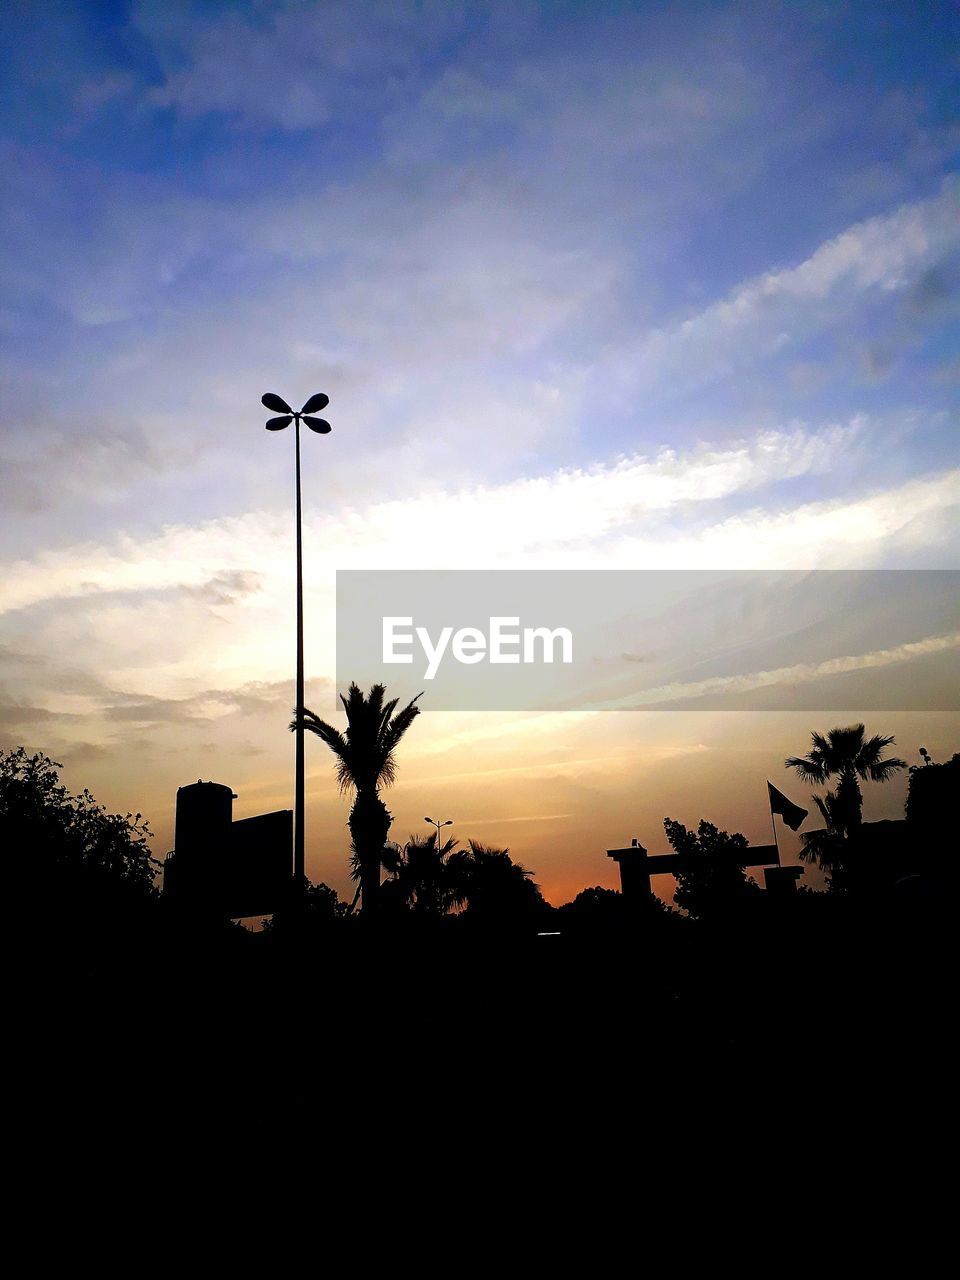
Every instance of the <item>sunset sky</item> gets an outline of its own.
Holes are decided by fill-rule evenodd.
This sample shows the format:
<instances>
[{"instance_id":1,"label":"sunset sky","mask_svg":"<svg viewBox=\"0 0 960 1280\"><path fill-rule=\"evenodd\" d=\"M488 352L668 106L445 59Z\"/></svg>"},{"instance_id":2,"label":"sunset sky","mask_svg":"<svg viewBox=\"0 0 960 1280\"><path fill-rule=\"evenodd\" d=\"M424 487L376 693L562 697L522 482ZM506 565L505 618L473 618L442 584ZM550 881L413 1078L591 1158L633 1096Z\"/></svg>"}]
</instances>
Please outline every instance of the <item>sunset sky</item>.
<instances>
[{"instance_id":1,"label":"sunset sky","mask_svg":"<svg viewBox=\"0 0 960 1280\"><path fill-rule=\"evenodd\" d=\"M960 152L958 8L952 3L347 3L8 3L0 8L2 203L0 330L0 745L44 750L112 809L144 811L157 834L155 853L171 848L175 787L202 776L238 791L236 817L293 805L293 433L267 434L259 396L272 389L296 404L325 390L333 434L304 438L307 705L333 717L335 570L353 568L960 568ZM809 808L809 790L783 770L783 757L805 751L810 730L859 719L856 704L817 714L705 712L431 713L429 696L401 751L399 783L386 795L397 839L424 827L423 815L455 819L454 834L509 846L557 903L586 885L618 883L604 850L638 837L652 852L666 849L661 820L703 818L769 842L766 778ZM337 794L327 749L308 739L307 873L347 893L347 800ZM867 729L897 734L897 751L913 764L922 743L938 761L960 748L958 713L870 713ZM906 780L866 788L866 818L901 816Z\"/></svg>"}]
</instances>

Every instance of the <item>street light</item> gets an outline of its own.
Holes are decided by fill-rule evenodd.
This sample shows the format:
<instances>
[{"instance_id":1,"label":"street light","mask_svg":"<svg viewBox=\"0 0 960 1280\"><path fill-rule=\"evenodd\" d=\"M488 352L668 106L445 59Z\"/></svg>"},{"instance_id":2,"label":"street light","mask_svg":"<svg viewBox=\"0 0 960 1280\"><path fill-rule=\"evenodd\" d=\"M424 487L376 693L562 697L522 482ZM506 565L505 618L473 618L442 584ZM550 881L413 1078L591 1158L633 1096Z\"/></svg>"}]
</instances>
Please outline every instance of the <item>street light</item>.
<instances>
[{"instance_id":1,"label":"street light","mask_svg":"<svg viewBox=\"0 0 960 1280\"><path fill-rule=\"evenodd\" d=\"M327 435L332 429L329 423L311 415L324 409L329 402L329 397L321 392L311 396L299 412L294 412L280 396L272 393L262 395L262 404L280 416L268 420L265 428L270 431L280 431L295 422L296 456L296 556L297 578L297 666L296 711L295 820L294 845L294 884L296 893L302 891L305 874L304 810L305 806L303 713L304 709L304 655L303 620L301 497L300 436L301 419L313 432Z\"/></svg>"},{"instance_id":2,"label":"street light","mask_svg":"<svg viewBox=\"0 0 960 1280\"><path fill-rule=\"evenodd\" d=\"M442 828L453 824L453 820L448 819L441 822L425 816L424 821L437 829L437 851L439 852L440 848L441 834Z\"/></svg>"}]
</instances>

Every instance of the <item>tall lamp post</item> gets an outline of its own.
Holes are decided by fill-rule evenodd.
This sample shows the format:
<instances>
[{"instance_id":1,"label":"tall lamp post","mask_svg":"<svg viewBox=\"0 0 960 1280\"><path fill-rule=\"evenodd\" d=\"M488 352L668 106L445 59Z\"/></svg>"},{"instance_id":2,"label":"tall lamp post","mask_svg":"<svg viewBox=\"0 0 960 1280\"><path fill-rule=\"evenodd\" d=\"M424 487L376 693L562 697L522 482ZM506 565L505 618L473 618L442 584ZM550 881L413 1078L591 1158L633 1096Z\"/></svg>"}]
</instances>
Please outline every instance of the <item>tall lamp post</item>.
<instances>
[{"instance_id":1,"label":"tall lamp post","mask_svg":"<svg viewBox=\"0 0 960 1280\"><path fill-rule=\"evenodd\" d=\"M262 395L262 405L280 415L267 421L266 430L279 431L295 422L296 488L297 653L296 699L295 827L294 834L294 890L301 893L305 882L305 856L304 819L305 801L304 760L304 648L303 615L301 478L300 451L300 428L301 420L314 432L327 435L332 429L329 423L312 415L324 409L329 402L329 397L321 392L311 396L299 412L294 412L280 396L272 393Z\"/></svg>"}]
</instances>

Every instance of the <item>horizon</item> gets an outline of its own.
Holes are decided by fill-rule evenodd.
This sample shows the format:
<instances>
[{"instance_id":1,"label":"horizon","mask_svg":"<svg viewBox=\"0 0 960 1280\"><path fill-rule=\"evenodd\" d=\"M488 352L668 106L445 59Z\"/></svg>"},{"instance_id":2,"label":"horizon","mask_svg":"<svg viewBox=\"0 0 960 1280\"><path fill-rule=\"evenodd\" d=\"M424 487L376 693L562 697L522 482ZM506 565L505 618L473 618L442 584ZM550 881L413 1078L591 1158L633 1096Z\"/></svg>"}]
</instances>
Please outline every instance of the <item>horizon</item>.
<instances>
[{"instance_id":1,"label":"horizon","mask_svg":"<svg viewBox=\"0 0 960 1280\"><path fill-rule=\"evenodd\" d=\"M0 488L6 516L0 553L0 747L26 746L64 763L64 782L116 811L145 813L159 858L171 847L176 789L201 777L233 787L236 818L293 805L294 587L291 435L265 433L261 394L329 394L330 436L303 438L307 707L334 719L335 571L350 569L953 569L959 566L960 189L954 5L797 4L328 4L142 4L9 4L0 15L1 138L6 164ZM942 762L960 747L958 711L861 711L840 676L836 711L430 711L430 696L400 749L398 782L384 793L396 841L425 828L423 814L453 819L452 836L510 848L556 905L588 886L620 883L606 851L638 839L652 854L667 850L662 819L706 820L768 845L767 779L806 809L812 792L783 763L808 749L810 732L862 721L913 765L921 745ZM325 746L307 740L307 876L349 893L347 809ZM902 817L907 777L864 786L864 820ZM778 830L785 863L798 862L799 836ZM906 655L901 669L922 679L924 657ZM917 617L917 640L939 637Z\"/></svg>"}]
</instances>

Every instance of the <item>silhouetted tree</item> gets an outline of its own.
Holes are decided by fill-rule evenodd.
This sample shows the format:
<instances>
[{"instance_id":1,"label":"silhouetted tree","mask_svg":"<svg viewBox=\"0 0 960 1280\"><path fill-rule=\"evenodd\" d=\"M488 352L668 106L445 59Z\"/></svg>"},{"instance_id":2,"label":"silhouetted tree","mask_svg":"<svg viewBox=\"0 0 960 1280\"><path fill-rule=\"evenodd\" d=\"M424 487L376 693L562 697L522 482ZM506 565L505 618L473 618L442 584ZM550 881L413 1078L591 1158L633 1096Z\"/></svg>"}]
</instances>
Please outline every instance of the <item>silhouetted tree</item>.
<instances>
[{"instance_id":1,"label":"silhouetted tree","mask_svg":"<svg viewBox=\"0 0 960 1280\"><path fill-rule=\"evenodd\" d=\"M754 881L746 877L740 856L748 847L747 839L740 833L728 834L702 818L695 833L679 822L666 817L664 827L669 843L676 852L688 860L676 876L678 885L674 898L675 904L694 915L701 916L730 905L734 901L758 894L759 890Z\"/></svg>"},{"instance_id":2,"label":"silhouetted tree","mask_svg":"<svg viewBox=\"0 0 960 1280\"><path fill-rule=\"evenodd\" d=\"M950 760L943 764L936 764L921 747L924 765L910 767L905 810L906 820L915 826L942 829L945 834L948 824L951 828L956 826L956 813L960 791L960 753L955 753Z\"/></svg>"},{"instance_id":3,"label":"silhouetted tree","mask_svg":"<svg viewBox=\"0 0 960 1280\"><path fill-rule=\"evenodd\" d=\"M15 881L21 908L41 911L49 917L70 918L80 927L120 920L158 898L154 877L160 864L150 855L148 840L151 834L141 814L111 815L85 790L73 796L60 781L58 770L63 766L41 753L29 755L23 747L0 754L0 847L4 848L7 876Z\"/></svg>"},{"instance_id":4,"label":"silhouetted tree","mask_svg":"<svg viewBox=\"0 0 960 1280\"><path fill-rule=\"evenodd\" d=\"M831 874L830 883L833 884L833 878L839 874L843 864L847 846L841 804L835 792L829 791L822 797L813 794L812 799L824 820L824 827L806 832L801 835L800 860L804 862L818 865Z\"/></svg>"},{"instance_id":5,"label":"silhouetted tree","mask_svg":"<svg viewBox=\"0 0 960 1280\"><path fill-rule=\"evenodd\" d=\"M913 843L921 857L924 875L946 882L946 862L949 850L956 846L957 808L960 792L960 753L955 754L945 764L935 764L922 747L924 765L911 767L905 807L906 819Z\"/></svg>"},{"instance_id":6,"label":"silhouetted tree","mask_svg":"<svg viewBox=\"0 0 960 1280\"><path fill-rule=\"evenodd\" d=\"M336 891L322 882L315 885L308 880L303 884L303 890L288 908L279 910L269 919L263 922L262 932L280 934L291 928L305 929L311 932L333 926L348 914L349 907L340 900Z\"/></svg>"},{"instance_id":7,"label":"silhouetted tree","mask_svg":"<svg viewBox=\"0 0 960 1280\"><path fill-rule=\"evenodd\" d=\"M392 818L380 796L380 790L393 782L396 775L395 749L419 712L415 699L394 715L399 699L385 700L385 686L375 683L367 697L355 683L351 683L347 696L340 695L347 719L346 734L304 708L304 727L326 743L337 758L337 778L342 792L355 791L356 796L348 821L353 851L352 874L360 882L362 908L369 916L374 913L380 882L381 864Z\"/></svg>"},{"instance_id":8,"label":"silhouetted tree","mask_svg":"<svg viewBox=\"0 0 960 1280\"><path fill-rule=\"evenodd\" d=\"M814 732L811 736L812 748L805 757L789 757L785 762L786 767L794 769L805 782L823 785L835 776L839 781L829 805L829 822L844 839L849 839L861 825L863 799L859 780L885 781L896 772L907 767L905 761L895 758L884 758L885 749L896 741L893 737L876 735L866 740L864 724L859 724L843 728L833 728L825 735ZM818 805L823 813L824 806Z\"/></svg>"},{"instance_id":9,"label":"silhouetted tree","mask_svg":"<svg viewBox=\"0 0 960 1280\"><path fill-rule=\"evenodd\" d=\"M621 893L616 890L598 886L581 890L572 901L559 907L558 912L565 924L569 922L574 927L588 932L599 931L619 926L625 918L624 903Z\"/></svg>"},{"instance_id":10,"label":"silhouetted tree","mask_svg":"<svg viewBox=\"0 0 960 1280\"><path fill-rule=\"evenodd\" d=\"M454 851L449 857L448 866L453 888L453 903L463 908L468 916L485 920L522 917L546 909L547 905L530 871L513 861L507 849L495 849L471 839L467 849Z\"/></svg>"},{"instance_id":11,"label":"silhouetted tree","mask_svg":"<svg viewBox=\"0 0 960 1280\"><path fill-rule=\"evenodd\" d=\"M393 879L383 888L390 891L396 902L410 908L416 915L442 916L449 911L456 898L455 886L448 860L459 841L451 838L439 845L436 831L428 835L412 835L403 847L386 848L382 861L385 869Z\"/></svg>"}]
</instances>

